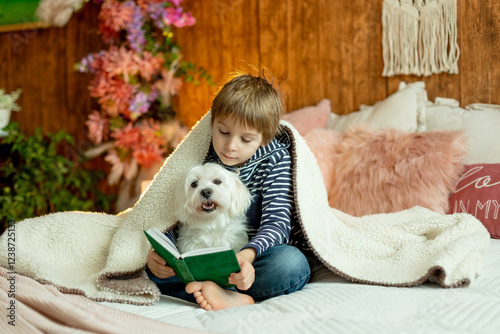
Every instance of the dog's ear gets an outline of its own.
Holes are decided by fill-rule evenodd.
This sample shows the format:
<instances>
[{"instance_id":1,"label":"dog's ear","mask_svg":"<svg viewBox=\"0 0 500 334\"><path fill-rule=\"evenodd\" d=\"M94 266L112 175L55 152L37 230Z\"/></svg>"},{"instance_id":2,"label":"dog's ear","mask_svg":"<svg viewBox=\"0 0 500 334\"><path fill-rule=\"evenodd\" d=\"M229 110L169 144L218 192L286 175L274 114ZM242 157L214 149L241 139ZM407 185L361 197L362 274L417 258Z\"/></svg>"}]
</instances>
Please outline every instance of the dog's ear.
<instances>
[{"instance_id":1,"label":"dog's ear","mask_svg":"<svg viewBox=\"0 0 500 334\"><path fill-rule=\"evenodd\" d=\"M240 216L246 213L247 209L250 207L252 199L251 193L248 189L239 178L238 175L235 174L233 178L234 182L234 186L232 187L231 202L229 213L232 217Z\"/></svg>"}]
</instances>

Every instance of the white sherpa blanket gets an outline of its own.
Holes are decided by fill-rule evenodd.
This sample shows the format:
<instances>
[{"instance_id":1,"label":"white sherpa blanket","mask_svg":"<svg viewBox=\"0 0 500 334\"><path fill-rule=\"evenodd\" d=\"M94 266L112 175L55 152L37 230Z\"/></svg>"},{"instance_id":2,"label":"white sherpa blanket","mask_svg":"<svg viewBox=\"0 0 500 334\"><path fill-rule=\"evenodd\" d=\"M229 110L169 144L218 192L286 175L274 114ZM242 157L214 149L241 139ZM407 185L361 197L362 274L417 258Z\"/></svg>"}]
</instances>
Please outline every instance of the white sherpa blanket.
<instances>
[{"instance_id":1,"label":"white sherpa blanket","mask_svg":"<svg viewBox=\"0 0 500 334\"><path fill-rule=\"evenodd\" d=\"M164 231L173 225L174 186L188 168L203 161L208 151L211 138L210 114L208 113L194 128L173 154L168 158L150 186L129 213L120 215L78 212L61 212L18 222L10 235L4 233L0 239L0 265L44 283L51 283L63 292L79 293L97 301L116 301L137 304L153 304L159 297L159 290L145 275L144 271L149 244L142 231L154 227ZM489 234L479 221L467 214L441 215L419 207L400 212L359 217L352 217L329 207L325 188L319 168L313 155L300 135L290 124L283 122L292 139L293 174L297 209L301 226L317 257L334 272L355 282L393 286L413 286L430 279L445 287L466 286L475 279L482 264L482 255L489 246ZM8 247L13 251L7 255Z\"/></svg>"}]
</instances>

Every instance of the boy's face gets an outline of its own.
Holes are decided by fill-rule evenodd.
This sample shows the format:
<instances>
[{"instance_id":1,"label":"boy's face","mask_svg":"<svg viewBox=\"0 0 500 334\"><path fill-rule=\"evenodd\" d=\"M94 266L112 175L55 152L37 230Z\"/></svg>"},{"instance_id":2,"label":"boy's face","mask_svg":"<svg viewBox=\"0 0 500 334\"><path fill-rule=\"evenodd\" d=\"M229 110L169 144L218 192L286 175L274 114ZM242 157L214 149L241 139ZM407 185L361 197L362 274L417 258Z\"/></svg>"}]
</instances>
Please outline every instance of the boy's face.
<instances>
[{"instance_id":1,"label":"boy's face","mask_svg":"<svg viewBox=\"0 0 500 334\"><path fill-rule=\"evenodd\" d=\"M229 116L223 119L217 118L215 119L213 125L213 136L212 140L215 151L222 162L223 163L228 166L242 166L256 151L261 146L263 146L262 135L257 129L245 127L241 122L237 122L233 116Z\"/></svg>"}]
</instances>

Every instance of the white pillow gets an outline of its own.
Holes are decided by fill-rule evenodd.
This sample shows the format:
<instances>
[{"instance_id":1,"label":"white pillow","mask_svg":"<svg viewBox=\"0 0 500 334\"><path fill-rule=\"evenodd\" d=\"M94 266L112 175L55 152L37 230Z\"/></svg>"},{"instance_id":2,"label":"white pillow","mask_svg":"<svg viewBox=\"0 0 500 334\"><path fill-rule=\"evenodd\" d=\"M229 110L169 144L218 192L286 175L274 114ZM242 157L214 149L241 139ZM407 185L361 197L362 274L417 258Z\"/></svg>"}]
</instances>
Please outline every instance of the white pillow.
<instances>
[{"instance_id":1,"label":"white pillow","mask_svg":"<svg viewBox=\"0 0 500 334\"><path fill-rule=\"evenodd\" d=\"M473 109L474 105L468 106L469 110L455 106L459 102L455 100L453 103L445 104L428 104L426 109L427 117L427 124L426 131L441 130L463 130L467 136L468 152L464 160L464 164L489 163L500 163L500 106L496 105L486 108L481 104L481 108Z\"/></svg>"},{"instance_id":2,"label":"white pillow","mask_svg":"<svg viewBox=\"0 0 500 334\"><path fill-rule=\"evenodd\" d=\"M500 112L500 105L490 104L479 103L475 103L466 106L465 109L472 110L491 110Z\"/></svg>"},{"instance_id":3,"label":"white pillow","mask_svg":"<svg viewBox=\"0 0 500 334\"><path fill-rule=\"evenodd\" d=\"M424 82L417 82L409 84L401 82L398 90L384 100L378 102L372 106L361 106L361 110L345 115L340 115L332 114L328 127L339 132L343 132L349 129L362 125L369 125L375 128L396 128L409 131L425 131L425 105L427 101L427 96Z\"/></svg>"}]
</instances>

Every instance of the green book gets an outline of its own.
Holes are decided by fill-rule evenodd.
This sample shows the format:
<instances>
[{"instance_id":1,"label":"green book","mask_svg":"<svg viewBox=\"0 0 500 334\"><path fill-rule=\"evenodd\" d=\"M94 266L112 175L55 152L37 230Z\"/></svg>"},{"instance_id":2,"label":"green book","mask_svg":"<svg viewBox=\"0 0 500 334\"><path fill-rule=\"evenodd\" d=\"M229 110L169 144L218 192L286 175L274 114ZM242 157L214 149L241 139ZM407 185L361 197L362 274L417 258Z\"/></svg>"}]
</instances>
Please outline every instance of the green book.
<instances>
[{"instance_id":1,"label":"green book","mask_svg":"<svg viewBox=\"0 0 500 334\"><path fill-rule=\"evenodd\" d=\"M240 272L240 267L235 254L234 250L227 247L219 247L198 249L181 254L173 242L160 231L154 227L144 232L155 251L166 261L168 265L174 269L176 276L186 284L193 281L212 281L224 288L236 286L228 283L228 278L232 272Z\"/></svg>"}]
</instances>

